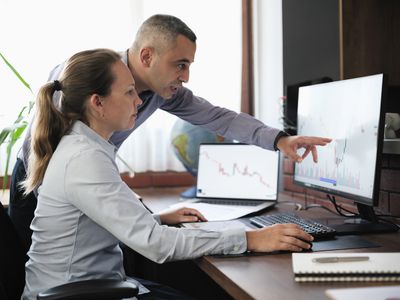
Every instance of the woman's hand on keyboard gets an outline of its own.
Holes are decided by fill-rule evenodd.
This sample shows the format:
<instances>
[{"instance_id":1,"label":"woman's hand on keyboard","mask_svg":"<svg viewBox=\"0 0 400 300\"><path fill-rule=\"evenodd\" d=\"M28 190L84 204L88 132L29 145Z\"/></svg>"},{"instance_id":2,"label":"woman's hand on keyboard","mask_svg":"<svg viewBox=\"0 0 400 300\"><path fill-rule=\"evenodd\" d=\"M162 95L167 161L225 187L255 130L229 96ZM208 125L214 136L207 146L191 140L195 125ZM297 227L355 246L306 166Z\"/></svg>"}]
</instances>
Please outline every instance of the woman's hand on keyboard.
<instances>
[{"instance_id":1,"label":"woman's hand on keyboard","mask_svg":"<svg viewBox=\"0 0 400 300\"><path fill-rule=\"evenodd\" d=\"M311 248L311 243L313 240L312 236L301 229L298 225L292 224L276 224L271 226L256 230L246 232L247 242L247 250L255 252L270 252L282 250L287 251L293 251L297 252L305 249L307 250Z\"/></svg>"}]
</instances>

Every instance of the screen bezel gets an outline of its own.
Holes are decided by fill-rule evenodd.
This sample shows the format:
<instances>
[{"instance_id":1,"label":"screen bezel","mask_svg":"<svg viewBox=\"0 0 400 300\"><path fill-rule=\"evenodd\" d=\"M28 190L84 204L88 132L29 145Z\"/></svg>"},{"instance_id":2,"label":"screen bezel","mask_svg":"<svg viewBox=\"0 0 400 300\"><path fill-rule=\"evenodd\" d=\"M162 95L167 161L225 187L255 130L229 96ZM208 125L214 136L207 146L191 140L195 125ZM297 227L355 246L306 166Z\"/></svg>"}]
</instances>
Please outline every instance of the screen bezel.
<instances>
[{"instance_id":1,"label":"screen bezel","mask_svg":"<svg viewBox=\"0 0 400 300\"><path fill-rule=\"evenodd\" d=\"M297 185L307 188L346 198L360 204L366 205L371 207L378 206L379 201L380 183L381 173L382 155L384 136L385 109L386 97L386 78L385 74L379 73L381 74L373 74L376 75L382 75L381 99L380 106L378 127L377 142L377 147L375 168L375 172L372 195L372 198L367 197L358 195L336 190L321 186L316 185L311 183L307 183L302 181L296 180L296 162L294 167L293 182ZM351 79L354 79L373 76L373 75L359 77ZM321 83L324 84L331 84L329 83Z\"/></svg>"}]
</instances>

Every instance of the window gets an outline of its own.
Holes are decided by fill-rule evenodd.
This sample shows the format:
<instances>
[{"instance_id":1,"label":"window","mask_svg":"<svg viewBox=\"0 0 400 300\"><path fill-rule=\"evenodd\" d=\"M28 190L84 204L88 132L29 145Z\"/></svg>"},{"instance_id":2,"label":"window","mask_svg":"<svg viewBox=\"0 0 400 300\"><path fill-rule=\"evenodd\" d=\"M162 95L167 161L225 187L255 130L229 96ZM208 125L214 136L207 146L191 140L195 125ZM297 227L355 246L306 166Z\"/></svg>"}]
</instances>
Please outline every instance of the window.
<instances>
[{"instance_id":1,"label":"window","mask_svg":"<svg viewBox=\"0 0 400 300\"><path fill-rule=\"evenodd\" d=\"M196 60L191 69L191 79L187 85L194 93L203 97L216 105L223 106L238 111L240 106L241 38L241 0L199 1L171 0L121 0L117 1L107 0L43 0L39 1L19 0L6 0L0 2L0 25L3 30L1 51L16 68L30 85L35 93L46 80L51 69L77 51L93 48L104 47L122 51L128 48L133 41L137 29L143 20L156 13L172 14L182 19L193 29L198 38ZM158 171L169 170L184 170L175 158L169 144L167 131L173 124L175 119L165 113L158 112L131 136L121 148L120 155L138 172L150 170ZM1 107L0 128L12 122L20 109L32 97L4 65L0 63L0 103ZM3 174L4 167L5 147L1 147L0 156L0 175ZM15 161L16 153L21 144L15 146L15 150L11 162ZM125 167L121 165L121 171L126 171Z\"/></svg>"}]
</instances>

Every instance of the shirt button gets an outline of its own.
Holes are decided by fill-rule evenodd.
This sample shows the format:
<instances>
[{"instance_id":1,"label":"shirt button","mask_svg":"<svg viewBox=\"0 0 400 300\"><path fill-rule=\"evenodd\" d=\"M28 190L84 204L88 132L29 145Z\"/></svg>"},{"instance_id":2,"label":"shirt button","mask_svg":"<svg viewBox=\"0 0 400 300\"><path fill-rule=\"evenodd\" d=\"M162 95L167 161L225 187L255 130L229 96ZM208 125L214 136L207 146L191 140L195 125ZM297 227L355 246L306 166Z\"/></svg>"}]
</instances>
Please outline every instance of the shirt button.
<instances>
[{"instance_id":1,"label":"shirt button","mask_svg":"<svg viewBox=\"0 0 400 300\"><path fill-rule=\"evenodd\" d=\"M233 250L236 251L240 250L239 249L239 247L238 246L234 246Z\"/></svg>"}]
</instances>

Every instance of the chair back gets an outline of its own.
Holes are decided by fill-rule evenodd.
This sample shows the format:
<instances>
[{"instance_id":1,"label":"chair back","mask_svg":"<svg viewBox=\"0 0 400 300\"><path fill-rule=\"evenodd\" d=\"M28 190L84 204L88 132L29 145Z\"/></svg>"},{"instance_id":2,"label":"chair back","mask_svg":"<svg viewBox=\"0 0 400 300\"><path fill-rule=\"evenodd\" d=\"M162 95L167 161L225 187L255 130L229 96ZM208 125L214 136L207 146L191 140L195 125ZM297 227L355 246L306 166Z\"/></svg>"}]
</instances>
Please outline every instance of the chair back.
<instances>
[{"instance_id":1,"label":"chair back","mask_svg":"<svg viewBox=\"0 0 400 300\"><path fill-rule=\"evenodd\" d=\"M25 264L27 260L26 249L23 247L18 235L6 211L0 201L0 299L9 300L20 299L25 283Z\"/></svg>"}]
</instances>

